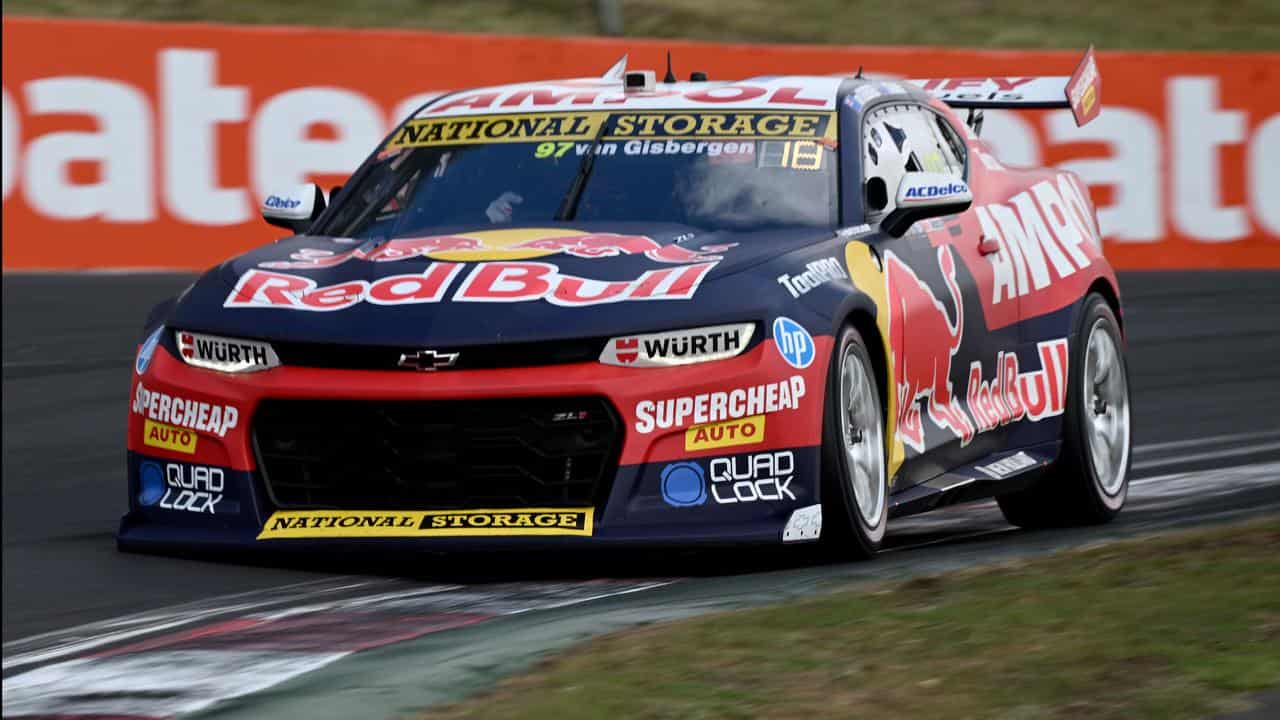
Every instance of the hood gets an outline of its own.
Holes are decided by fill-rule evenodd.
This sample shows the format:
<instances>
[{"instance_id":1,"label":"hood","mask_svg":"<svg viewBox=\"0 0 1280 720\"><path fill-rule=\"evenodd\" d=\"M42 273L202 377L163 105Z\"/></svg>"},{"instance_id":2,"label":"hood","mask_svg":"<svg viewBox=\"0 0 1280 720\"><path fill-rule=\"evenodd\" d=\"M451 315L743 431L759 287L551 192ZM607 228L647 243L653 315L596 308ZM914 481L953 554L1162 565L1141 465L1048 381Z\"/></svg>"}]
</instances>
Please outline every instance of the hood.
<instances>
[{"instance_id":1,"label":"hood","mask_svg":"<svg viewBox=\"0 0 1280 720\"><path fill-rule=\"evenodd\" d=\"M306 236L288 238L234 258L206 273L176 304L166 323L173 327L238 337L285 341L372 345L427 345L441 347L592 337L761 318L765 302L735 279L747 269L831 234L821 229L705 233L685 226L612 223L606 226L586 224L442 229L431 236L372 241Z\"/></svg>"}]
</instances>

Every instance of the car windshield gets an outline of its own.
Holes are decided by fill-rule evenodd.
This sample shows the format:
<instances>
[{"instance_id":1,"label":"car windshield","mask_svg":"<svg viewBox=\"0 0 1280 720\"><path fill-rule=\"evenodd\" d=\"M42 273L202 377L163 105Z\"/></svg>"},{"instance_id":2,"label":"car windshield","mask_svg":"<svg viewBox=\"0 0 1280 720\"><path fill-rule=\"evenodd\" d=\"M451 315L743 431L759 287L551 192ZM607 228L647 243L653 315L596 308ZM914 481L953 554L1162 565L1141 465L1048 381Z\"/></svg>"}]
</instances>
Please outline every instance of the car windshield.
<instances>
[{"instance_id":1,"label":"car windshield","mask_svg":"<svg viewBox=\"0 0 1280 720\"><path fill-rule=\"evenodd\" d=\"M581 112L412 119L400 127L347 191L316 234L366 239L416 236L437 227L560 221L595 222L610 221L674 223L706 230L752 230L776 227L834 227L837 219L837 175L834 113L814 112Z\"/></svg>"}]
</instances>

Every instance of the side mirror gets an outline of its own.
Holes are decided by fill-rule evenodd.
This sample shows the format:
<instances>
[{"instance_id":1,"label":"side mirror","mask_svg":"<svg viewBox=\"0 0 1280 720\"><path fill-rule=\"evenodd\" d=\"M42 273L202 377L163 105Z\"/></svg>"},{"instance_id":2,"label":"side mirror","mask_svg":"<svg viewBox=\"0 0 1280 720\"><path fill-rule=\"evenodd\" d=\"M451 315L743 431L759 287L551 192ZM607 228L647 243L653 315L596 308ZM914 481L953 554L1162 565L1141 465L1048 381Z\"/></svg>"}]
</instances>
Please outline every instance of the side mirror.
<instances>
[{"instance_id":1,"label":"side mirror","mask_svg":"<svg viewBox=\"0 0 1280 720\"><path fill-rule=\"evenodd\" d=\"M902 237L914 223L920 220L963 212L972 205L972 194L968 185L962 180L948 173L910 172L904 175L899 185L894 209L881 222L881 229L892 237Z\"/></svg>"},{"instance_id":2,"label":"side mirror","mask_svg":"<svg viewBox=\"0 0 1280 720\"><path fill-rule=\"evenodd\" d=\"M288 229L296 234L304 233L326 208L325 196L318 186L312 183L299 185L287 192L276 192L268 195L261 204L261 213L264 220L270 224Z\"/></svg>"}]
</instances>

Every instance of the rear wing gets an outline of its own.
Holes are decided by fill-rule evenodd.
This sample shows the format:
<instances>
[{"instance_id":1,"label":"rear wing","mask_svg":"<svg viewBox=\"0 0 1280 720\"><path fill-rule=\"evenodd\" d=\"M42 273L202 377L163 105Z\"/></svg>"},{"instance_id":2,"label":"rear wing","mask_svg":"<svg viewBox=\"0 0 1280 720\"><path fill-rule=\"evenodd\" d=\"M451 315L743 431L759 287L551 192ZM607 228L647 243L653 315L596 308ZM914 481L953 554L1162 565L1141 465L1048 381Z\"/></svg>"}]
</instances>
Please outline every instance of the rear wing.
<instances>
[{"instance_id":1,"label":"rear wing","mask_svg":"<svg viewBox=\"0 0 1280 720\"><path fill-rule=\"evenodd\" d=\"M908 80L954 108L974 110L995 109L1070 109L1078 126L1083 126L1095 118L1101 111L1101 77L1097 67L1093 47L1090 46L1072 76L958 78L922 79Z\"/></svg>"}]
</instances>

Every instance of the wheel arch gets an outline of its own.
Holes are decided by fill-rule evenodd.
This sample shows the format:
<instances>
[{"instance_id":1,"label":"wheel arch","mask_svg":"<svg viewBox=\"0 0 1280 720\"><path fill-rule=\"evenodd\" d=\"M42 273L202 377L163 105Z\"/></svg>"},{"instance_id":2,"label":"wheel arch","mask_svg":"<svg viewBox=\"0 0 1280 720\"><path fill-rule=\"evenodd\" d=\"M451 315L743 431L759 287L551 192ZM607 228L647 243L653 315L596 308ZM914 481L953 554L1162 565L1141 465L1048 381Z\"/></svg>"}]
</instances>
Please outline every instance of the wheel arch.
<instances>
[{"instance_id":1,"label":"wheel arch","mask_svg":"<svg viewBox=\"0 0 1280 720\"><path fill-rule=\"evenodd\" d=\"M888 411L888 377L889 369L885 359L887 355L885 341L880 332L873 315L864 309L858 308L850 311L846 314L841 325L851 327L859 333L868 349L881 398L881 411L887 415Z\"/></svg>"},{"instance_id":2,"label":"wheel arch","mask_svg":"<svg viewBox=\"0 0 1280 720\"><path fill-rule=\"evenodd\" d=\"M836 334L846 324L852 326L860 334L871 356L881 398L886 442L886 471L891 489L898 471L905 461L905 448L897 432L896 422L898 417L897 398L893 377L894 368L893 347L889 317L891 309L883 261L877 249L867 243L855 241L846 245L845 257L855 291L834 315Z\"/></svg>"},{"instance_id":3,"label":"wheel arch","mask_svg":"<svg viewBox=\"0 0 1280 720\"><path fill-rule=\"evenodd\" d=\"M1120 303L1118 291L1110 280L1104 277L1099 277L1093 281L1086 292L1085 297L1090 293L1096 293L1102 296L1107 303L1115 317L1122 337L1125 337L1125 325Z\"/></svg>"}]
</instances>

